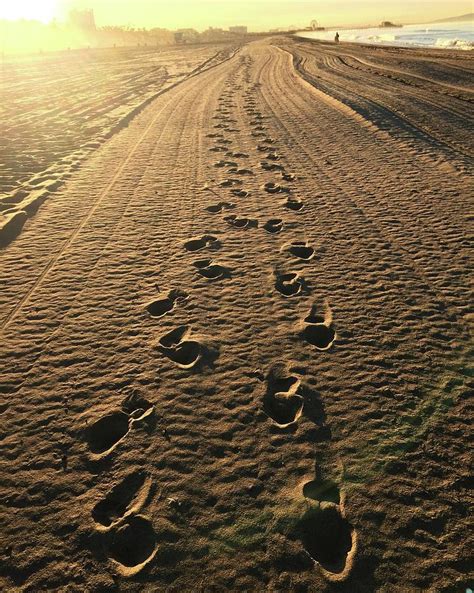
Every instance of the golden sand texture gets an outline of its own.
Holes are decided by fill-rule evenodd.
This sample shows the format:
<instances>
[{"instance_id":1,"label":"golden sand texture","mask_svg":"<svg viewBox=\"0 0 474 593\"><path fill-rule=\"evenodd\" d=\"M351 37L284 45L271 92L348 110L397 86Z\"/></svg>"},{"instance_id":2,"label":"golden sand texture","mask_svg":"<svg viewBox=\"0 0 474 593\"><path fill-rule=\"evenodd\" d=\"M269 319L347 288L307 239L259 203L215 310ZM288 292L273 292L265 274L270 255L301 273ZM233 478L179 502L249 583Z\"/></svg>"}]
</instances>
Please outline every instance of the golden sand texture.
<instances>
[{"instance_id":1,"label":"golden sand texture","mask_svg":"<svg viewBox=\"0 0 474 593\"><path fill-rule=\"evenodd\" d=\"M233 55L236 48L230 45L207 45L199 47L164 48L122 48L60 52L43 56L11 58L2 62L2 75L0 79L1 112L0 137L1 156L0 167L0 246L7 244L19 233L27 217L32 215L81 165L82 161L110 137L125 127L136 115L161 94L187 79Z\"/></svg>"},{"instance_id":2,"label":"golden sand texture","mask_svg":"<svg viewBox=\"0 0 474 593\"><path fill-rule=\"evenodd\" d=\"M375 591L465 591L470 559L468 508L469 462L469 329L471 293L468 278L471 145L465 140L472 94L466 79L474 64L471 55L312 43L280 37L249 44L151 101L125 128L97 147L0 253L0 352L3 467L1 587L7 591L78 591L364 593Z\"/></svg>"}]
</instances>

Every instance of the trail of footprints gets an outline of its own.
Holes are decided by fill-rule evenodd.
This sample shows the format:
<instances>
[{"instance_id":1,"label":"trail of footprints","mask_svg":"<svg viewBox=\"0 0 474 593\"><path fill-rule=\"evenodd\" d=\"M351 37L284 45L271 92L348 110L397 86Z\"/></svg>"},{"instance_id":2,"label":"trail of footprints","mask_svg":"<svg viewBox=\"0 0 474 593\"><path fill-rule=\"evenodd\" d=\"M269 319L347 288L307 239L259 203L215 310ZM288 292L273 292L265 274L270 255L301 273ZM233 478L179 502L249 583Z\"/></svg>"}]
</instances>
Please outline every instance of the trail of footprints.
<instances>
[{"instance_id":1,"label":"trail of footprints","mask_svg":"<svg viewBox=\"0 0 474 593\"><path fill-rule=\"evenodd\" d=\"M91 515L107 556L120 575L134 576L151 562L157 553L158 543L152 524L142 511L152 498L153 486L147 472L137 472L127 476L93 507ZM301 494L309 503L308 510L295 527L294 534L302 543L306 552L329 580L341 580L347 577L352 567L356 551L357 534L345 517L344 498L336 483L316 474L314 480L303 484ZM206 135L215 142L209 151L223 154L213 165L224 176L216 188L205 187L220 200L204 208L209 215L220 215L224 224L235 232L260 228L259 222L239 214L235 199L244 200L251 194L245 187L244 179L255 177L255 172L247 164L251 155L234 149L232 135L238 133L232 113L237 106L233 99L238 80L233 76L228 80L227 89L222 95L214 117L214 131ZM323 435L331 439L320 398L303 384L299 375L281 365L275 365L266 376L257 377L265 386L262 408L276 430L293 431L303 416L314 422ZM277 180L269 180L261 188L262 194L274 198L281 207L297 212L303 211L304 203L296 194L297 178L287 171L276 148L277 141L268 135L263 114L258 109L254 95L260 84L251 84L250 74L251 58L241 57L246 86L244 110L248 116L257 155L261 155L260 166L263 171L277 176ZM92 458L98 460L110 455L125 438L132 438L135 427L144 427L150 431L154 425L154 405L134 391L120 407L87 426L84 433ZM206 341L193 334L189 326L183 325L163 334L155 345L160 354L181 369L189 371L213 360L219 355ZM190 263L197 275L208 282L219 282L232 278L232 272L213 258L223 245L216 237L208 234L186 240L183 246L185 251L200 257ZM331 312L327 305L323 314L315 304L300 325L300 338L318 351L326 351L332 347L336 339ZM308 295L311 288L299 272L274 270L274 287L280 296L288 299ZM145 305L145 309L150 318L159 320L187 302L188 294L174 288ZM315 256L315 249L305 241L293 241L281 245L288 258L301 263L310 262ZM277 235L285 230L284 218L274 217L261 224L262 232ZM229 192L230 200L222 199L225 191Z\"/></svg>"},{"instance_id":2,"label":"trail of footprints","mask_svg":"<svg viewBox=\"0 0 474 593\"><path fill-rule=\"evenodd\" d=\"M344 516L344 499L335 483L319 475L302 486L302 494L310 503L309 509L296 527L296 533L309 556L316 561L329 580L344 580L351 570L356 550L357 535ZM263 401L263 410L277 430L293 430L303 415L315 422L325 435L329 432L324 423L324 410L318 397L303 385L299 376L289 374L277 364L263 380L266 385ZM277 151L275 139L268 135L263 114L258 110L254 95L258 85L250 85L249 60L243 57L242 61L247 72L248 89L245 93L245 108L252 130L251 135L256 141L255 149L260 158L260 166L263 171L278 177L262 184L261 192L277 199L280 206L295 212L301 212L305 205L296 192L297 181L296 176L286 170L282 155ZM240 158L248 161L249 155L230 150L214 165L225 177L217 184L218 190L208 189L219 197L221 191L230 191L232 199L205 207L208 213L222 216L223 221L238 229L259 228L259 222L239 214L234 198L247 198L250 194L240 176L244 175L255 176L254 170L240 163ZM336 338L331 312L328 305L323 315L314 305L301 323L300 337L309 345L321 352L331 348ZM300 272L275 270L274 277L275 290L284 298L300 297L310 293L310 287ZM311 261L315 256L315 249L305 241L291 241L280 248L289 258L302 263ZM231 120L232 96L230 92L224 94L218 108L219 118L228 125ZM266 221L261 225L264 232L275 235L284 231L284 218L276 217ZM224 140L229 140L226 145L231 145L232 141L224 135L233 133L231 127L223 124L221 134L215 138L217 144L210 151L218 151ZM233 209L232 215L223 212L227 209Z\"/></svg>"}]
</instances>

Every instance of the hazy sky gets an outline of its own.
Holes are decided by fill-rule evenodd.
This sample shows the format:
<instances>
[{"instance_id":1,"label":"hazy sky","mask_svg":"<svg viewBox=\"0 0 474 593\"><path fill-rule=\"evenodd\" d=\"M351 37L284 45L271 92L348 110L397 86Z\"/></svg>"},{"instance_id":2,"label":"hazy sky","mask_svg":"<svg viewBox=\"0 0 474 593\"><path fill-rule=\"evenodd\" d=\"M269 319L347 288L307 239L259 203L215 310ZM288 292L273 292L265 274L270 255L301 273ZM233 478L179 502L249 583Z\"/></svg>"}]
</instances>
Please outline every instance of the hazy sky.
<instances>
[{"instance_id":1,"label":"hazy sky","mask_svg":"<svg viewBox=\"0 0 474 593\"><path fill-rule=\"evenodd\" d=\"M169 28L193 27L199 29L237 24L248 25L251 30L256 30L295 25L300 27L308 25L312 19L318 20L323 26L338 25L377 24L382 20L390 20L404 23L413 22L424 22L449 16L461 15L472 11L472 1L467 0L290 0L19 0L0 0L0 16L33 16L46 20L52 12L58 13L58 6L63 13L73 6L94 9L97 24L101 26L106 24L127 25L150 28L155 26Z\"/></svg>"}]
</instances>

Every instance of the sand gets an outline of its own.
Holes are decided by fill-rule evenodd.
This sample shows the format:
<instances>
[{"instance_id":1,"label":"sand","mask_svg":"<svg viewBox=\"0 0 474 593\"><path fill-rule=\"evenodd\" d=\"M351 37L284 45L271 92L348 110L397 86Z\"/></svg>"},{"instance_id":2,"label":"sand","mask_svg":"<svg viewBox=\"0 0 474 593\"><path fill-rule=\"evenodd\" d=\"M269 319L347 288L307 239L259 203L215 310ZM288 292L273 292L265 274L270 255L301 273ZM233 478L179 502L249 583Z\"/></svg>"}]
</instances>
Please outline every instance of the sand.
<instances>
[{"instance_id":1,"label":"sand","mask_svg":"<svg viewBox=\"0 0 474 593\"><path fill-rule=\"evenodd\" d=\"M295 592L455 592L470 586L469 461L469 324L470 318L469 248L472 148L468 138L474 60L471 54L324 44L279 37L221 51L199 56L204 66L153 99L84 155L50 191L30 212L8 199L21 183L26 200L34 194L29 180L18 173L2 199L4 247L0 250L0 345L2 436L2 589L6 591Z\"/></svg>"}]
</instances>

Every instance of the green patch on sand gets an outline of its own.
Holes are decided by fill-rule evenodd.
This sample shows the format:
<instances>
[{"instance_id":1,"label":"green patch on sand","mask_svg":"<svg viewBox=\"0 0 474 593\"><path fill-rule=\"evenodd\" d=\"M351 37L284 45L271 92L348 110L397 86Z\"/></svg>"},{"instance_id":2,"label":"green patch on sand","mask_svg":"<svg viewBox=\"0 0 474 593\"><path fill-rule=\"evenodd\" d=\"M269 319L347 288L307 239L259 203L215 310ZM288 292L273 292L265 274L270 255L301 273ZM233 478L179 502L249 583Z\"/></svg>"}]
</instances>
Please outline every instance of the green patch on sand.
<instances>
[{"instance_id":1,"label":"green patch on sand","mask_svg":"<svg viewBox=\"0 0 474 593\"><path fill-rule=\"evenodd\" d=\"M470 353L466 348L456 350L456 359L435 379L418 387L418 401L412 404L405 413L401 413L393 424L376 433L363 444L351 459L346 458L343 479L347 489L373 480L382 473L387 473L404 453L415 450L420 444L426 440L428 432L447 414L465 388L466 380L472 376L473 368L468 364Z\"/></svg>"},{"instance_id":2,"label":"green patch on sand","mask_svg":"<svg viewBox=\"0 0 474 593\"><path fill-rule=\"evenodd\" d=\"M232 554L239 550L244 551L254 550L265 545L269 536L273 533L287 534L293 532L304 514L311 505L303 499L292 501L285 498L271 508L267 507L258 511L250 511L238 516L233 524L218 529L212 534L208 552L215 555Z\"/></svg>"},{"instance_id":3,"label":"green patch on sand","mask_svg":"<svg viewBox=\"0 0 474 593\"><path fill-rule=\"evenodd\" d=\"M261 546L265 541L271 523L273 519L273 513L267 509L263 509L259 512L255 511L244 513L237 518L234 523L228 526L221 527L212 534L212 541L210 547L210 551L217 554L224 553L232 553L238 550L252 550Z\"/></svg>"}]
</instances>

